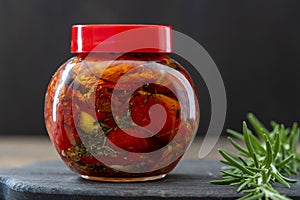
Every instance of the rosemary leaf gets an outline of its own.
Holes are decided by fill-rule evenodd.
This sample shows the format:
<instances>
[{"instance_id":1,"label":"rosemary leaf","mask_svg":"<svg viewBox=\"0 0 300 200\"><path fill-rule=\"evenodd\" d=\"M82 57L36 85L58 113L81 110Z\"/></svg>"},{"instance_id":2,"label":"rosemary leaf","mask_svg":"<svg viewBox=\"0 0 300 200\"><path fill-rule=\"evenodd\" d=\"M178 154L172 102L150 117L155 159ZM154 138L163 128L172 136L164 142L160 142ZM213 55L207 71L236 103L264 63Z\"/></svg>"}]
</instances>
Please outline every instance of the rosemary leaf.
<instances>
[{"instance_id":1,"label":"rosemary leaf","mask_svg":"<svg viewBox=\"0 0 300 200\"><path fill-rule=\"evenodd\" d=\"M254 151L251 141L249 134L250 136L250 134L248 130L246 122L243 122L243 134L245 141L245 143L248 149L250 156L251 157L253 157L253 153Z\"/></svg>"},{"instance_id":2,"label":"rosemary leaf","mask_svg":"<svg viewBox=\"0 0 300 200\"><path fill-rule=\"evenodd\" d=\"M230 137L227 137L227 138L232 145L238 150L242 153L246 155L249 155L249 153L246 149L241 146Z\"/></svg>"},{"instance_id":3,"label":"rosemary leaf","mask_svg":"<svg viewBox=\"0 0 300 200\"><path fill-rule=\"evenodd\" d=\"M247 117L249 121L258 135L259 135L262 140L263 138L263 136L266 131L267 133L267 130L263 124L251 113L248 113Z\"/></svg>"},{"instance_id":4,"label":"rosemary leaf","mask_svg":"<svg viewBox=\"0 0 300 200\"><path fill-rule=\"evenodd\" d=\"M237 181L241 181L240 180L239 178L226 178L228 179L214 180L210 181L210 183L220 185L227 185L233 183Z\"/></svg>"},{"instance_id":5,"label":"rosemary leaf","mask_svg":"<svg viewBox=\"0 0 300 200\"><path fill-rule=\"evenodd\" d=\"M293 159L294 159L295 155L294 157L294 154L291 155L287 157L287 158L283 160L279 163L276 165L279 167L283 166Z\"/></svg>"},{"instance_id":6,"label":"rosemary leaf","mask_svg":"<svg viewBox=\"0 0 300 200\"><path fill-rule=\"evenodd\" d=\"M239 139L244 140L244 138L242 134L236 131L229 129L227 129L226 132L234 136Z\"/></svg>"},{"instance_id":7,"label":"rosemary leaf","mask_svg":"<svg viewBox=\"0 0 300 200\"><path fill-rule=\"evenodd\" d=\"M235 167L239 169L245 173L250 175L254 175L254 173L249 170L245 167L239 162L237 161L233 158L227 153L224 151L220 149L219 150L220 154L228 161L230 165Z\"/></svg>"}]
</instances>

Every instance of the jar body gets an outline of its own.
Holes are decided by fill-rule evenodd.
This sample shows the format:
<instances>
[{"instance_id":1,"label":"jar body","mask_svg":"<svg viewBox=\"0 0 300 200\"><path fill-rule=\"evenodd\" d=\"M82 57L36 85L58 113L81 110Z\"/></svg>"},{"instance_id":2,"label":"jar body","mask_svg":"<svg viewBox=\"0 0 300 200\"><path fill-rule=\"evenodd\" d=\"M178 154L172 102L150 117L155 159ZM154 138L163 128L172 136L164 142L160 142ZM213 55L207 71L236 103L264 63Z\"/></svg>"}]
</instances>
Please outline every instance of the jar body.
<instances>
[{"instance_id":1,"label":"jar body","mask_svg":"<svg viewBox=\"0 0 300 200\"><path fill-rule=\"evenodd\" d=\"M52 141L62 159L69 168L83 177L89 179L108 181L136 181L151 180L163 177L174 168L181 158L195 136L199 120L199 108L194 86L188 73L179 63L164 54L156 53L129 53L122 55L103 53L96 53L92 54L80 54L69 60L59 68L49 83L45 101L45 121L47 130Z\"/></svg>"}]
</instances>

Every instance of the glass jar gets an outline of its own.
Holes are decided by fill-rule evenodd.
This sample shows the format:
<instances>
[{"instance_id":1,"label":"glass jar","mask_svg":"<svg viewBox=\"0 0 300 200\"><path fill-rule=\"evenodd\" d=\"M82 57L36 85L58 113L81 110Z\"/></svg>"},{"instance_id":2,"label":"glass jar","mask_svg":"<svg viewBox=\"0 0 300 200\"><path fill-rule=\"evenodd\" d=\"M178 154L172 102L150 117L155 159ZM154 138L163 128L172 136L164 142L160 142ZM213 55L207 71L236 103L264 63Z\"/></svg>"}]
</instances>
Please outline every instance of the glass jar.
<instances>
[{"instance_id":1,"label":"glass jar","mask_svg":"<svg viewBox=\"0 0 300 200\"><path fill-rule=\"evenodd\" d=\"M123 182L152 180L162 178L176 166L195 136L199 120L199 107L194 85L188 72L176 61L168 56L172 49L171 36L171 27L160 25L73 25L72 32L71 52L77 54L59 68L50 81L45 98L45 121L47 130L52 141L62 159L71 170L79 174L82 178L94 180Z\"/></svg>"}]
</instances>

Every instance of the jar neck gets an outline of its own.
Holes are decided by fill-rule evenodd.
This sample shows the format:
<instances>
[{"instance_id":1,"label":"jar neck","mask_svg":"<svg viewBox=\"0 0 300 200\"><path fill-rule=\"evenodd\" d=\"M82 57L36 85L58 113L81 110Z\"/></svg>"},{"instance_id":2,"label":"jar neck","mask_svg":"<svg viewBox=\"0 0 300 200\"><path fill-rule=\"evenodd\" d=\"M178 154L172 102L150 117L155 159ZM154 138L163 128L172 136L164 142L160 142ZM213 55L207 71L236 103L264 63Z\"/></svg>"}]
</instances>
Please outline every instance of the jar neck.
<instances>
[{"instance_id":1,"label":"jar neck","mask_svg":"<svg viewBox=\"0 0 300 200\"><path fill-rule=\"evenodd\" d=\"M160 53L142 52L138 52L120 53L100 52L95 53L95 52L91 53L81 53L77 54L77 57L81 59L89 58L93 59L110 60L145 60L149 61L153 60L154 61L163 59L168 57L166 53Z\"/></svg>"}]
</instances>

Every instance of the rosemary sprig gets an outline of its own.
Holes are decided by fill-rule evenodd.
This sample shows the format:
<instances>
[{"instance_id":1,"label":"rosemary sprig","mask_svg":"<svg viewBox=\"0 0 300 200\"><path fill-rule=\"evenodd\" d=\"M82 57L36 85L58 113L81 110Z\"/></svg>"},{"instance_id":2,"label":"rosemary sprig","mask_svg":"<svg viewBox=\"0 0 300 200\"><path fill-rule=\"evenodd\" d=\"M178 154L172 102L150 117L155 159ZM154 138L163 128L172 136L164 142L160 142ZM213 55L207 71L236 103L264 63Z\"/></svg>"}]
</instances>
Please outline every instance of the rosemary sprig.
<instances>
[{"instance_id":1,"label":"rosemary sprig","mask_svg":"<svg viewBox=\"0 0 300 200\"><path fill-rule=\"evenodd\" d=\"M300 168L300 154L297 153L297 147L299 140L300 130L296 122L293 124L291 129L287 128L282 124L279 124L273 121L271 123L273 130L269 131L252 113L248 113L247 118L254 130L255 135L248 127L246 122L243 123L242 133L232 130L227 130L228 133L245 144L244 147L230 137L228 137L229 142L238 150L238 155L232 154L220 149L219 152L225 160L221 161L228 166L226 166L221 170L222 178L221 180L214 180L210 183L217 184L238 186L237 192L246 194L242 197L238 200L270 199L275 200L288 200L289 198L281 194L272 187L273 183L278 182L290 189L290 183L295 183L297 180L286 177L292 174L297 174Z\"/></svg>"}]
</instances>

